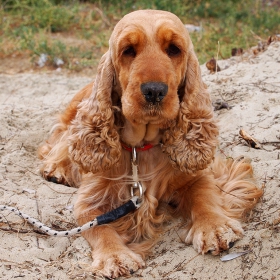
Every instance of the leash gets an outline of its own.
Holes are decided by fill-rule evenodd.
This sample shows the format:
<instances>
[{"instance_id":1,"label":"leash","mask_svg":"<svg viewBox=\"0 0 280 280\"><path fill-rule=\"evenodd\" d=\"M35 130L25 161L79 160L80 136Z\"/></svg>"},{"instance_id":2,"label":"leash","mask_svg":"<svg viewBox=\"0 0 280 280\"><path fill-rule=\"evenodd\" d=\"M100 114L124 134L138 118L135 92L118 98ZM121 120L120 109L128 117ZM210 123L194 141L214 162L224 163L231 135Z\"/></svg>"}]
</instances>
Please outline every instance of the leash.
<instances>
[{"instance_id":1,"label":"leash","mask_svg":"<svg viewBox=\"0 0 280 280\"><path fill-rule=\"evenodd\" d=\"M139 201L139 197L133 196L129 201L117 208L105 214L101 215L90 221L82 226L66 231L57 231L52 229L39 221L20 211L16 208L4 205L0 205L0 210L8 210L12 212L21 217L29 223L35 227L48 235L53 236L61 236L59 237L65 236L65 237L74 235L82 232L98 225L106 224L114 221L139 208L141 204Z\"/></svg>"},{"instance_id":2,"label":"leash","mask_svg":"<svg viewBox=\"0 0 280 280\"><path fill-rule=\"evenodd\" d=\"M80 233L96 226L109 223L115 221L131 212L137 210L141 206L143 193L143 188L138 176L137 151L136 153L137 148L131 148L132 154L132 175L134 183L131 188L131 198L128 202L109 212L99 216L85 224L79 227L66 231L57 231L52 229L39 221L20 211L16 208L5 205L0 205L0 210L7 210L16 214L21 217L33 226L48 235L53 236L68 237ZM139 189L139 196L134 195L135 190Z\"/></svg>"}]
</instances>

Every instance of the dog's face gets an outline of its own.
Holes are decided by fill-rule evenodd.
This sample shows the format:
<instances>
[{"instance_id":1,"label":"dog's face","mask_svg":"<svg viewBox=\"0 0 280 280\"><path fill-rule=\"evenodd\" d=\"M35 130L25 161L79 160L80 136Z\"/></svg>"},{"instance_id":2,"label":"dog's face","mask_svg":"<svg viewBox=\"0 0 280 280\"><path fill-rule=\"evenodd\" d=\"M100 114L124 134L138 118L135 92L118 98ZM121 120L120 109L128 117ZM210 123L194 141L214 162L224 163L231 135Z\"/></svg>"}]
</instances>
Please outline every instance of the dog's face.
<instances>
[{"instance_id":1,"label":"dog's face","mask_svg":"<svg viewBox=\"0 0 280 280\"><path fill-rule=\"evenodd\" d=\"M116 26L110 40L111 53L117 80L121 89L121 93L122 112L126 119L135 124L156 125L160 128L167 128L178 115L180 99L178 91L185 79L187 50L190 43L189 35L181 21L174 15L169 12L145 10L143 11L137 11L137 17L135 13L127 14Z\"/></svg>"}]
</instances>

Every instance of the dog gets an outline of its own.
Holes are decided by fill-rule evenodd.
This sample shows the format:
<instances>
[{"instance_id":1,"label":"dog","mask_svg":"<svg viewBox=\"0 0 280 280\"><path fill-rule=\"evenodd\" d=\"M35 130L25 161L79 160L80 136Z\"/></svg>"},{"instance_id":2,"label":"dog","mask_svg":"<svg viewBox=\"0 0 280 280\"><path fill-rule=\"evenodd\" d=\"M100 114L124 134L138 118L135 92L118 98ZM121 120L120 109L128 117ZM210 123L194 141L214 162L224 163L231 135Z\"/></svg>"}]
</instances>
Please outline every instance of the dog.
<instances>
[{"instance_id":1,"label":"dog","mask_svg":"<svg viewBox=\"0 0 280 280\"><path fill-rule=\"evenodd\" d=\"M41 169L42 176L47 180L79 188L74 211L79 226L122 205L131 198L131 186L140 183L142 187L133 189L133 193L140 196L143 191L141 205L138 209L111 223L98 226L88 230L82 234L92 248L92 272L112 278L130 274L145 265L144 260L160 232L165 221L171 217L180 216L188 222L179 235L186 244L193 244L194 249L203 254L209 252L215 255L233 246L234 242L242 237L243 231L240 220L246 212L253 208L263 192L255 185L251 165L244 160L223 159L216 152L218 141L218 127L214 117L209 93L201 77L200 67L189 35L185 27L178 17L169 12L152 10L139 10L126 15L116 24L109 41L109 48L100 61L95 80L75 95L66 109L59 117L48 140L39 147L38 153L43 162ZM134 168L130 162L133 156L136 163Z\"/></svg>"}]
</instances>

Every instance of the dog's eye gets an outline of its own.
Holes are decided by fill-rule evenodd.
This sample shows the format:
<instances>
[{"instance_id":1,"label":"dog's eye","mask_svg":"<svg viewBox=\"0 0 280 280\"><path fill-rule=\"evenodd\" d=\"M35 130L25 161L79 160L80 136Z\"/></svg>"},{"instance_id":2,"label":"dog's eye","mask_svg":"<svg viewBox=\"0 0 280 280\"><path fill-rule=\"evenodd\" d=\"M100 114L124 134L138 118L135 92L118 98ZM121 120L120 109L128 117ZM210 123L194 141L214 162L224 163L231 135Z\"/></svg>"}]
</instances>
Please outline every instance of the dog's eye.
<instances>
[{"instance_id":1,"label":"dog's eye","mask_svg":"<svg viewBox=\"0 0 280 280\"><path fill-rule=\"evenodd\" d=\"M123 55L128 56L135 57L136 56L136 52L134 48L131 46L127 47L123 52Z\"/></svg>"},{"instance_id":2,"label":"dog's eye","mask_svg":"<svg viewBox=\"0 0 280 280\"><path fill-rule=\"evenodd\" d=\"M180 54L181 52L181 51L176 45L172 44L170 44L166 50L167 55L170 57L176 56Z\"/></svg>"}]
</instances>

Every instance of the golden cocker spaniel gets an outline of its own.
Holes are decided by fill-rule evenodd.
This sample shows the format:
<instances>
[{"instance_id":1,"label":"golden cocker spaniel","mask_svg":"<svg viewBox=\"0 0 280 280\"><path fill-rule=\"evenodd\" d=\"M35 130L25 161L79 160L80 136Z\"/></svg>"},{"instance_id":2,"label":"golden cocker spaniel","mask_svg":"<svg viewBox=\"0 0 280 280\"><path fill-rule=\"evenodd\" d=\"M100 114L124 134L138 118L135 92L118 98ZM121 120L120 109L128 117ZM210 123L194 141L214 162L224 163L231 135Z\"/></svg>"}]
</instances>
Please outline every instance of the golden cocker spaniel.
<instances>
[{"instance_id":1,"label":"golden cocker spaniel","mask_svg":"<svg viewBox=\"0 0 280 280\"><path fill-rule=\"evenodd\" d=\"M39 155L44 163L41 169L42 176L48 180L58 183L79 187L77 200L75 204L75 216L79 224L83 224L123 204L131 198L131 185L135 183L131 162L131 146L136 148L138 178L144 188L141 207L114 222L87 230L83 235L92 247L92 271L110 277L116 277L129 274L144 266L144 258L160 232L163 224L170 215L182 216L187 222L187 226L182 229L181 236L186 244L192 244L197 251L203 254L209 252L216 255L232 246L242 235L243 231L239 221L243 214L254 206L262 193L254 184L251 165L241 160L223 160L218 157L214 158L217 144L218 130L215 120L209 94L201 78L200 67L188 33L184 25L174 14L165 11L142 10L131 13L123 17L116 26L109 41L109 49L101 59L95 81L80 91L61 115L50 137L39 149Z\"/></svg>"}]
</instances>

